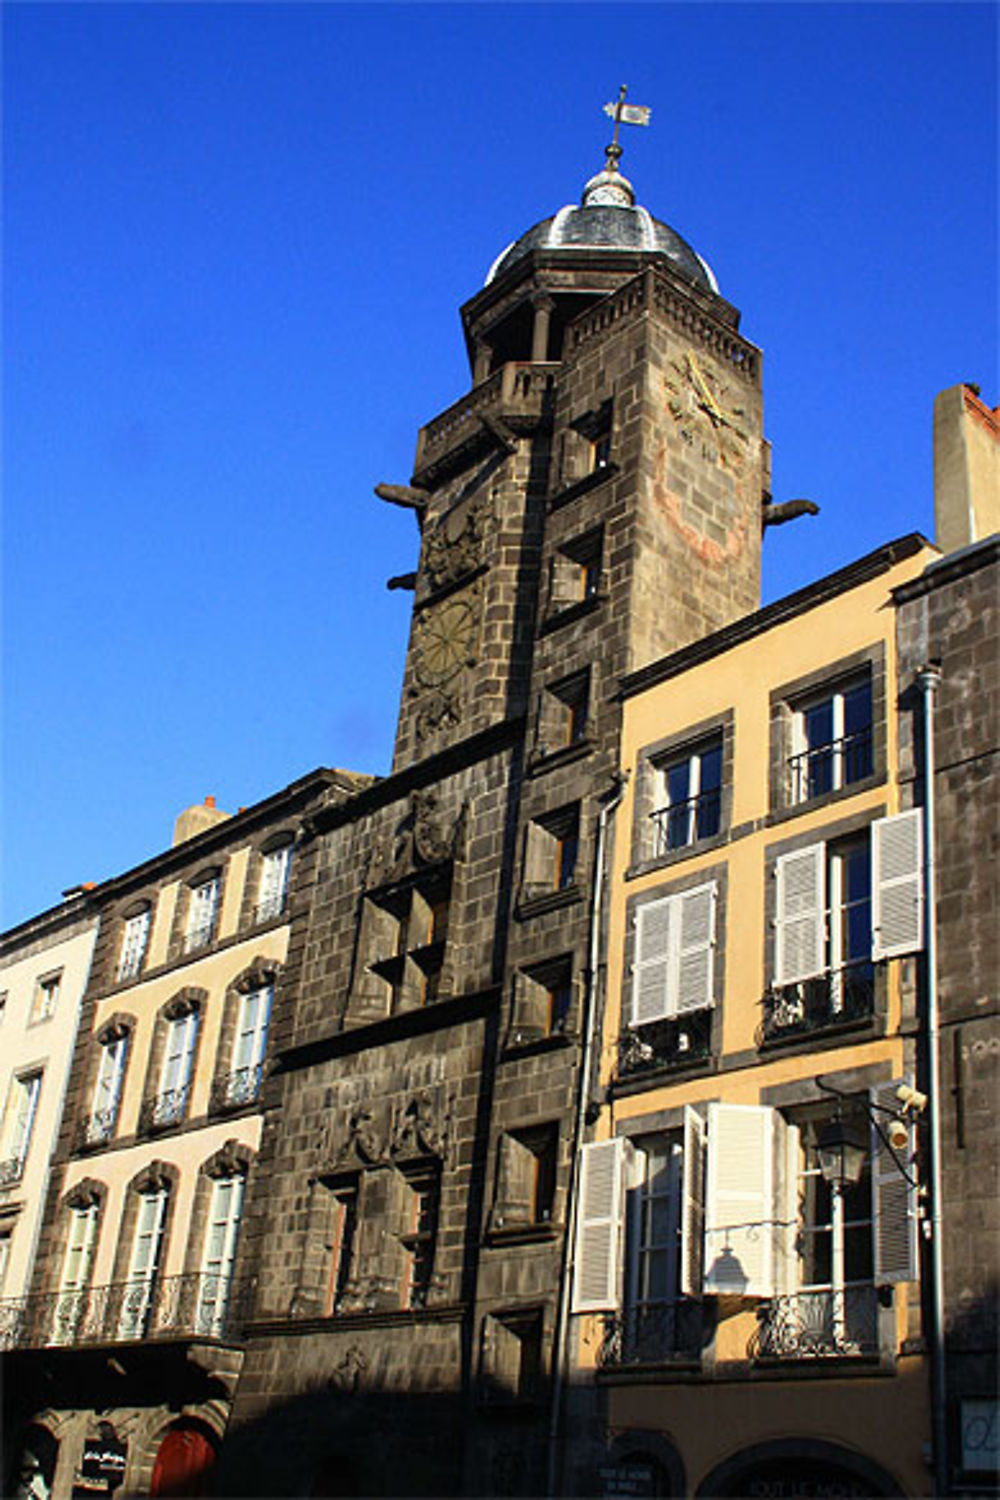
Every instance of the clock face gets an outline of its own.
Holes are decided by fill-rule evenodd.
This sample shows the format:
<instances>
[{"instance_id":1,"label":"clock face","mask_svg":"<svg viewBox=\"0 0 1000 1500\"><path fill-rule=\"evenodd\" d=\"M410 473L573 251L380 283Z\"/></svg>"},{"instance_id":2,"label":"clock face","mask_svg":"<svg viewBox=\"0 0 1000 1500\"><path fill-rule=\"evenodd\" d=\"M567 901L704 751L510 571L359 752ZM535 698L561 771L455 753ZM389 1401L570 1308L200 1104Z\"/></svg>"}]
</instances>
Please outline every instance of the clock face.
<instances>
[{"instance_id":1,"label":"clock face","mask_svg":"<svg viewBox=\"0 0 1000 1500\"><path fill-rule=\"evenodd\" d=\"M454 598L429 609L422 615L415 653L415 678L420 687L440 687L455 677L467 666L474 665L477 628L477 614L470 599Z\"/></svg>"},{"instance_id":2,"label":"clock face","mask_svg":"<svg viewBox=\"0 0 1000 1500\"><path fill-rule=\"evenodd\" d=\"M694 352L689 350L671 366L671 372L666 381L669 410L677 422L681 437L689 446L697 448L704 459L734 471L742 469L745 460L748 437L746 428L747 416L743 406L730 404L729 390L712 371L702 368Z\"/></svg>"}]
</instances>

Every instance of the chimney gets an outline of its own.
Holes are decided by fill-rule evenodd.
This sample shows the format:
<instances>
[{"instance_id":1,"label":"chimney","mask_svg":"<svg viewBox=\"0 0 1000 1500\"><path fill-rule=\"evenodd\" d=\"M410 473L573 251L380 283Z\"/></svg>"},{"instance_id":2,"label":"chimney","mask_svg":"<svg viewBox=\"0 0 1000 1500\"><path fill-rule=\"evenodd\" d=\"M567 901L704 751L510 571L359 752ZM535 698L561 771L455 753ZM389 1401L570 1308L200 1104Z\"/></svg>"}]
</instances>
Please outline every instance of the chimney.
<instances>
[{"instance_id":1,"label":"chimney","mask_svg":"<svg viewBox=\"0 0 1000 1500\"><path fill-rule=\"evenodd\" d=\"M935 399L933 421L935 524L937 545L947 554L1000 531L1000 406L991 410L981 399L978 386L965 382L942 391Z\"/></svg>"},{"instance_id":2,"label":"chimney","mask_svg":"<svg viewBox=\"0 0 1000 1500\"><path fill-rule=\"evenodd\" d=\"M228 818L230 815L217 808L215 795L205 796L204 803L194 805L182 811L176 819L172 842L173 847L194 837Z\"/></svg>"}]
</instances>

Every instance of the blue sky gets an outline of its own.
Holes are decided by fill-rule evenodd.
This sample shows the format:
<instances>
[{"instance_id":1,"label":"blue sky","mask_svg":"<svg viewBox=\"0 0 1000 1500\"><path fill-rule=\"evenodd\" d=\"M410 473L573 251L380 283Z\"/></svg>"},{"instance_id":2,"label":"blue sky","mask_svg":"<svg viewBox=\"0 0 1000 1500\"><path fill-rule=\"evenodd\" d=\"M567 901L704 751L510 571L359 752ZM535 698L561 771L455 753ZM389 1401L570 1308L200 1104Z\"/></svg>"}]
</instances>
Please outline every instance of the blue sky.
<instances>
[{"instance_id":1,"label":"blue sky","mask_svg":"<svg viewBox=\"0 0 1000 1500\"><path fill-rule=\"evenodd\" d=\"M978 4L7 5L4 18L5 410L5 926L57 902L63 887L116 874L166 846L177 811L211 793L226 810L250 804L321 763L384 773L389 764L412 596L385 590L385 579L415 566L414 519L372 498L373 484L409 478L417 428L469 388L457 307L477 290L495 254L528 226L578 197L608 138L601 107L626 80L633 101L653 106L652 128L627 131L623 164L643 203L695 244L743 315L742 332L764 348L765 428L774 445L775 497L812 496L823 513L767 535L764 596L771 599L910 529L932 533L931 404L937 390L969 378L997 403L997 10Z\"/></svg>"}]
</instances>

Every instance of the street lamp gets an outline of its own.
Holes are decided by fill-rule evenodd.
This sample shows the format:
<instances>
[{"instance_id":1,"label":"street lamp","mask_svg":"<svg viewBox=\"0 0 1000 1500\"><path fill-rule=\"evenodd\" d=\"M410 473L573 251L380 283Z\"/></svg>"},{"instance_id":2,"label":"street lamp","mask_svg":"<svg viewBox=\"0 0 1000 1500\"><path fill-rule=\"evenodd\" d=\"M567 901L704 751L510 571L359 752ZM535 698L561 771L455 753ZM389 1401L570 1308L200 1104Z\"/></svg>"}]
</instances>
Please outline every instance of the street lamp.
<instances>
[{"instance_id":1,"label":"street lamp","mask_svg":"<svg viewBox=\"0 0 1000 1500\"><path fill-rule=\"evenodd\" d=\"M865 1164L866 1150L865 1135L858 1123L843 1119L838 1105L836 1117L821 1128L817 1137L817 1153L820 1170L824 1180L833 1187L842 1190L859 1182Z\"/></svg>"}]
</instances>

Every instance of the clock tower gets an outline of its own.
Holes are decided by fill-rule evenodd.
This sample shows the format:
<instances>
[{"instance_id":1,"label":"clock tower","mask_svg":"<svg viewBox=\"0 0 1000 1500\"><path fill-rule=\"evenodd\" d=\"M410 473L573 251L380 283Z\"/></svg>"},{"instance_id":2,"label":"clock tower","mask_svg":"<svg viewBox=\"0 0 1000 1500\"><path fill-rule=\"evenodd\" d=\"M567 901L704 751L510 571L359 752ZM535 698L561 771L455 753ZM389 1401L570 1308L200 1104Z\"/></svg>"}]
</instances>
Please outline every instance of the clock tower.
<instances>
[{"instance_id":1,"label":"clock tower","mask_svg":"<svg viewBox=\"0 0 1000 1500\"><path fill-rule=\"evenodd\" d=\"M579 206L565 206L524 233L495 259L483 287L461 310L473 382L470 391L421 429L410 486L378 486L383 497L413 506L420 524L421 546L394 764L396 771L514 716L537 713L549 674L592 668L592 684L638 668L758 607L762 507L767 499L767 446L761 437L761 353L738 334L739 314L721 295L709 266L679 234L638 204L631 184L618 170L619 147L611 146L606 167L586 183Z\"/></svg>"}]
</instances>

